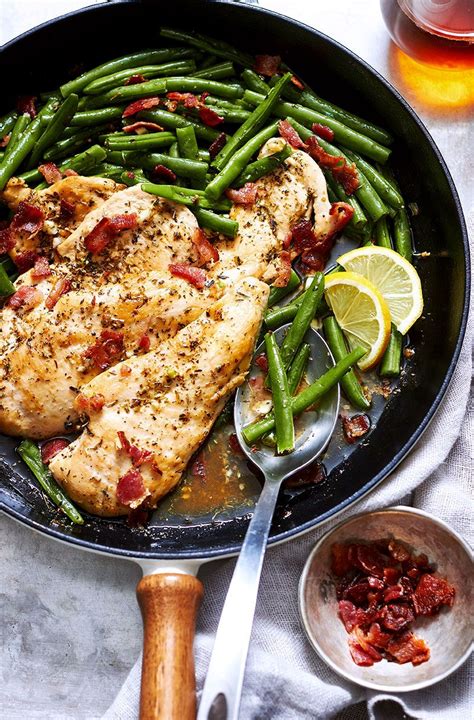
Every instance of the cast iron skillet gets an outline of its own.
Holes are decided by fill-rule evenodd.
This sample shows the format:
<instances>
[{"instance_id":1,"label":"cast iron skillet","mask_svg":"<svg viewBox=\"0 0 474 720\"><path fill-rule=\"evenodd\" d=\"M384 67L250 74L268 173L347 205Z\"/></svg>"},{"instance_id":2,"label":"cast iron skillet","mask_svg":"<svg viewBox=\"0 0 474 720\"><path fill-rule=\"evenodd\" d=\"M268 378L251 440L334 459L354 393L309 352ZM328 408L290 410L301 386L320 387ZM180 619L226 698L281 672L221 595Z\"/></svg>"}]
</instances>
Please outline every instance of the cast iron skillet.
<instances>
[{"instance_id":1,"label":"cast iron skillet","mask_svg":"<svg viewBox=\"0 0 474 720\"><path fill-rule=\"evenodd\" d=\"M160 44L158 29L161 24L196 30L225 39L246 51L278 54L321 95L389 129L395 135L393 165L405 198L418 205L420 212L412 221L416 251L428 251L431 256L416 264L424 287L425 309L410 338L416 349L401 383L401 392L394 394L368 439L330 471L325 481L294 497L282 497L271 531L270 544L287 540L319 524L362 497L392 472L421 436L443 398L458 359L467 320L469 291L469 255L467 235L457 193L440 153L420 120L393 88L369 66L333 40L297 22L259 8L224 2L177 0L172 2L142 1L94 6L45 24L7 44L1 52L3 113L11 107L17 94L53 89L70 77L68 73L78 63L87 68L119 55ZM30 527L82 548L142 560L142 566L153 559L200 561L238 552L248 520L243 514L221 522L204 521L198 524L165 526L131 530L121 521L103 520L90 516L83 527L71 526L58 520L56 511L47 505L14 455L15 441L5 437L0 438L0 508Z\"/></svg>"}]
</instances>

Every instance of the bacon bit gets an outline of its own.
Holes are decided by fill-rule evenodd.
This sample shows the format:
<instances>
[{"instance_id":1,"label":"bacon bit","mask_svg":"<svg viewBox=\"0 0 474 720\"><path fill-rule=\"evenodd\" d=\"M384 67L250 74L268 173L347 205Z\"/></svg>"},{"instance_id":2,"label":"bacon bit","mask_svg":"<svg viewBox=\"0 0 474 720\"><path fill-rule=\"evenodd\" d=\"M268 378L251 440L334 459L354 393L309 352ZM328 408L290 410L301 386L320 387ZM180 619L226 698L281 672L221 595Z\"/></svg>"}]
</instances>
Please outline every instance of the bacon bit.
<instances>
[{"instance_id":1,"label":"bacon bit","mask_svg":"<svg viewBox=\"0 0 474 720\"><path fill-rule=\"evenodd\" d=\"M191 473L194 477L198 477L203 480L207 479L206 478L207 470L206 465L202 457L198 456L193 463L191 467Z\"/></svg>"},{"instance_id":2,"label":"bacon bit","mask_svg":"<svg viewBox=\"0 0 474 720\"><path fill-rule=\"evenodd\" d=\"M191 93L172 92L168 92L166 97L173 102L180 103L187 109L199 108L201 103L201 102L197 96Z\"/></svg>"},{"instance_id":3,"label":"bacon bit","mask_svg":"<svg viewBox=\"0 0 474 720\"><path fill-rule=\"evenodd\" d=\"M258 74L263 75L268 77L272 77L277 74L281 63L281 60L280 56L262 55L256 55L255 57L256 63L255 61L254 69Z\"/></svg>"},{"instance_id":4,"label":"bacon bit","mask_svg":"<svg viewBox=\"0 0 474 720\"><path fill-rule=\"evenodd\" d=\"M356 167L354 163L348 163L343 156L332 156L323 149L314 134L308 138L307 144L307 148L310 155L321 167L329 170L333 176L335 180L341 184L348 195L353 194L358 188L360 184Z\"/></svg>"},{"instance_id":5,"label":"bacon bit","mask_svg":"<svg viewBox=\"0 0 474 720\"><path fill-rule=\"evenodd\" d=\"M41 457L43 464L48 465L52 458L67 447L68 447L71 442L63 438L56 438L48 441L42 444L41 449Z\"/></svg>"},{"instance_id":6,"label":"bacon bit","mask_svg":"<svg viewBox=\"0 0 474 720\"><path fill-rule=\"evenodd\" d=\"M326 125L318 123L313 123L312 128L312 132L316 135L324 139L330 143L334 138L334 132L331 128Z\"/></svg>"},{"instance_id":7,"label":"bacon bit","mask_svg":"<svg viewBox=\"0 0 474 720\"><path fill-rule=\"evenodd\" d=\"M281 263L280 268L278 274L273 283L273 287L285 287L287 286L291 276L291 253L286 250L282 250L279 255L280 263Z\"/></svg>"},{"instance_id":8,"label":"bacon bit","mask_svg":"<svg viewBox=\"0 0 474 720\"><path fill-rule=\"evenodd\" d=\"M329 213L330 217L330 223L325 237L326 241L331 240L344 228L351 219L354 213L353 208L348 203L342 202L336 202L331 205Z\"/></svg>"},{"instance_id":9,"label":"bacon bit","mask_svg":"<svg viewBox=\"0 0 474 720\"><path fill-rule=\"evenodd\" d=\"M117 433L121 444L122 449L131 459L134 466L139 467L152 459L153 453L147 450L143 450L132 444L128 440L124 432L119 430Z\"/></svg>"},{"instance_id":10,"label":"bacon bit","mask_svg":"<svg viewBox=\"0 0 474 720\"><path fill-rule=\"evenodd\" d=\"M47 277L51 276L51 271L49 263L45 256L38 256L35 260L33 269L31 274L32 280L40 280Z\"/></svg>"},{"instance_id":11,"label":"bacon bit","mask_svg":"<svg viewBox=\"0 0 474 720\"><path fill-rule=\"evenodd\" d=\"M357 641L356 637L350 636L348 641L350 653L353 660L356 665L364 667L369 667L374 665L374 661L373 657L363 650Z\"/></svg>"},{"instance_id":12,"label":"bacon bit","mask_svg":"<svg viewBox=\"0 0 474 720\"><path fill-rule=\"evenodd\" d=\"M146 82L146 78L141 74L137 73L139 74L134 74L125 80L124 84L125 86L139 84Z\"/></svg>"},{"instance_id":13,"label":"bacon bit","mask_svg":"<svg viewBox=\"0 0 474 720\"><path fill-rule=\"evenodd\" d=\"M393 539L388 543L388 550L391 556L398 562L405 562L410 559L410 553L403 543L402 543Z\"/></svg>"},{"instance_id":14,"label":"bacon bit","mask_svg":"<svg viewBox=\"0 0 474 720\"><path fill-rule=\"evenodd\" d=\"M50 185L55 183L62 179L62 174L56 164L52 162L48 162L39 166L38 170L43 176L47 183Z\"/></svg>"},{"instance_id":15,"label":"bacon bit","mask_svg":"<svg viewBox=\"0 0 474 720\"><path fill-rule=\"evenodd\" d=\"M206 234L202 229L197 228L193 236L192 241L195 246L198 253L200 262L204 264L212 261L216 263L219 259L219 254L217 249L209 240Z\"/></svg>"},{"instance_id":16,"label":"bacon bit","mask_svg":"<svg viewBox=\"0 0 474 720\"><path fill-rule=\"evenodd\" d=\"M443 604L452 607L454 602L455 592L455 588L445 580L427 573L422 575L413 596L413 602L417 615L432 615L440 609Z\"/></svg>"},{"instance_id":17,"label":"bacon bit","mask_svg":"<svg viewBox=\"0 0 474 720\"><path fill-rule=\"evenodd\" d=\"M11 295L6 304L6 306L16 311L22 308L25 310L29 310L38 305L42 301L43 297L42 293L33 286L26 285L22 286L12 295Z\"/></svg>"},{"instance_id":18,"label":"bacon bit","mask_svg":"<svg viewBox=\"0 0 474 720\"><path fill-rule=\"evenodd\" d=\"M120 368L120 374L122 377L126 377L130 375L132 371L130 366L125 364L122 364Z\"/></svg>"},{"instance_id":19,"label":"bacon bit","mask_svg":"<svg viewBox=\"0 0 474 720\"><path fill-rule=\"evenodd\" d=\"M4 148L7 147L8 144L12 135L8 134L2 137L0 141L0 148Z\"/></svg>"},{"instance_id":20,"label":"bacon bit","mask_svg":"<svg viewBox=\"0 0 474 720\"><path fill-rule=\"evenodd\" d=\"M334 543L331 548L331 570L334 575L340 577L346 574L352 566L352 563L349 557L349 550L350 546L346 544Z\"/></svg>"},{"instance_id":21,"label":"bacon bit","mask_svg":"<svg viewBox=\"0 0 474 720\"><path fill-rule=\"evenodd\" d=\"M232 452L232 453L242 455L244 454L239 442L236 434L235 433L231 433L228 440L229 446Z\"/></svg>"},{"instance_id":22,"label":"bacon bit","mask_svg":"<svg viewBox=\"0 0 474 720\"><path fill-rule=\"evenodd\" d=\"M19 114L29 114L32 119L36 117L37 113L36 106L36 97L31 95L25 96L18 96L16 108Z\"/></svg>"},{"instance_id":23,"label":"bacon bit","mask_svg":"<svg viewBox=\"0 0 474 720\"><path fill-rule=\"evenodd\" d=\"M69 177L78 176L78 172L71 168L69 168L63 171L63 175L66 177Z\"/></svg>"},{"instance_id":24,"label":"bacon bit","mask_svg":"<svg viewBox=\"0 0 474 720\"><path fill-rule=\"evenodd\" d=\"M219 115L218 113L211 108L207 106L201 106L198 112L200 120L207 126L211 127L215 127L220 124L224 123L224 117Z\"/></svg>"},{"instance_id":25,"label":"bacon bit","mask_svg":"<svg viewBox=\"0 0 474 720\"><path fill-rule=\"evenodd\" d=\"M284 481L284 487L288 489L297 489L311 485L315 485L326 479L326 473L323 464L319 462L313 462L304 469L299 471Z\"/></svg>"},{"instance_id":26,"label":"bacon bit","mask_svg":"<svg viewBox=\"0 0 474 720\"><path fill-rule=\"evenodd\" d=\"M60 218L64 220L68 220L74 216L75 207L74 203L71 202L62 198L60 202Z\"/></svg>"},{"instance_id":27,"label":"bacon bit","mask_svg":"<svg viewBox=\"0 0 474 720\"><path fill-rule=\"evenodd\" d=\"M227 189L225 192L226 197L235 204L247 206L252 206L256 201L258 193L258 187L253 183L247 182L244 186L238 189Z\"/></svg>"},{"instance_id":28,"label":"bacon bit","mask_svg":"<svg viewBox=\"0 0 474 720\"><path fill-rule=\"evenodd\" d=\"M71 281L66 278L60 278L55 284L53 288L46 299L45 304L48 310L52 310L55 306L62 295L67 293L71 288Z\"/></svg>"},{"instance_id":29,"label":"bacon bit","mask_svg":"<svg viewBox=\"0 0 474 720\"><path fill-rule=\"evenodd\" d=\"M132 116L138 113L138 112L156 107L160 104L160 97L152 97L150 98L144 98L133 102L126 107L122 113L122 117L125 118Z\"/></svg>"},{"instance_id":30,"label":"bacon bit","mask_svg":"<svg viewBox=\"0 0 474 720\"><path fill-rule=\"evenodd\" d=\"M387 645L387 651L396 659L399 664L404 664L411 661L414 667L430 659L430 651L425 642L420 638L415 637L409 630L400 637L395 636Z\"/></svg>"},{"instance_id":31,"label":"bacon bit","mask_svg":"<svg viewBox=\"0 0 474 720\"><path fill-rule=\"evenodd\" d=\"M32 239L39 233L43 226L44 222L44 213L36 206L23 201L19 203L18 208L8 228L1 231L2 235L0 242L0 247L3 241L6 245L10 245L10 249L14 246L16 238L24 233L28 236L28 239ZM7 238L10 233L10 240ZM2 234L7 232L7 236ZM10 244L13 240L13 245Z\"/></svg>"},{"instance_id":32,"label":"bacon bit","mask_svg":"<svg viewBox=\"0 0 474 720\"><path fill-rule=\"evenodd\" d=\"M89 403L90 407L93 411L98 412L104 407L105 401L105 397L99 393L89 397Z\"/></svg>"},{"instance_id":33,"label":"bacon bit","mask_svg":"<svg viewBox=\"0 0 474 720\"><path fill-rule=\"evenodd\" d=\"M105 370L118 360L122 355L124 347L124 339L122 333L107 329L101 331L100 336L95 343L84 351L83 356L86 359L90 359L95 367L100 370Z\"/></svg>"},{"instance_id":34,"label":"bacon bit","mask_svg":"<svg viewBox=\"0 0 474 720\"><path fill-rule=\"evenodd\" d=\"M257 355L254 360L254 364L257 365L266 375L268 372L268 361L267 357L265 353L260 353L262 354Z\"/></svg>"},{"instance_id":35,"label":"bacon bit","mask_svg":"<svg viewBox=\"0 0 474 720\"><path fill-rule=\"evenodd\" d=\"M0 254L8 253L15 245L15 240L11 231L10 226L0 229Z\"/></svg>"},{"instance_id":36,"label":"bacon bit","mask_svg":"<svg viewBox=\"0 0 474 720\"><path fill-rule=\"evenodd\" d=\"M153 122L147 121L138 121L134 123L123 127L122 130L127 133L143 134L139 131L143 131L160 132L164 130L164 128L158 124Z\"/></svg>"},{"instance_id":37,"label":"bacon bit","mask_svg":"<svg viewBox=\"0 0 474 720\"><path fill-rule=\"evenodd\" d=\"M291 83L301 90L304 90L304 83L298 78L294 75L293 75L290 80Z\"/></svg>"},{"instance_id":38,"label":"bacon bit","mask_svg":"<svg viewBox=\"0 0 474 720\"><path fill-rule=\"evenodd\" d=\"M101 394L96 394L92 396L86 396L81 393L75 398L75 405L78 410L88 413L92 410L92 411L99 412L104 407L105 401L105 397Z\"/></svg>"},{"instance_id":39,"label":"bacon bit","mask_svg":"<svg viewBox=\"0 0 474 720\"><path fill-rule=\"evenodd\" d=\"M174 182L177 178L177 175L169 168L161 164L158 164L154 167L152 172L155 178L164 179L170 182Z\"/></svg>"},{"instance_id":40,"label":"bacon bit","mask_svg":"<svg viewBox=\"0 0 474 720\"><path fill-rule=\"evenodd\" d=\"M116 236L123 231L136 228L137 222L137 216L134 212L129 214L118 215L111 218L103 217L96 225L84 240L85 248L92 254L98 254L104 250L112 240Z\"/></svg>"},{"instance_id":41,"label":"bacon bit","mask_svg":"<svg viewBox=\"0 0 474 720\"><path fill-rule=\"evenodd\" d=\"M356 442L359 438L365 436L370 429L370 420L368 416L364 414L360 414L350 417L346 416L342 417L342 425L345 439L347 443L352 444Z\"/></svg>"},{"instance_id":42,"label":"bacon bit","mask_svg":"<svg viewBox=\"0 0 474 720\"><path fill-rule=\"evenodd\" d=\"M296 149L302 148L306 149L307 147L294 127L286 120L280 120L278 126L278 130L281 137L290 145Z\"/></svg>"},{"instance_id":43,"label":"bacon bit","mask_svg":"<svg viewBox=\"0 0 474 720\"><path fill-rule=\"evenodd\" d=\"M139 349L144 350L142 351L148 352L150 348L150 340L149 336L145 333L140 337L138 344Z\"/></svg>"},{"instance_id":44,"label":"bacon bit","mask_svg":"<svg viewBox=\"0 0 474 720\"><path fill-rule=\"evenodd\" d=\"M146 497L149 494L145 487L140 471L138 469L132 468L119 479L117 486L116 493L117 499L122 505L133 506L137 507Z\"/></svg>"},{"instance_id":45,"label":"bacon bit","mask_svg":"<svg viewBox=\"0 0 474 720\"><path fill-rule=\"evenodd\" d=\"M33 267L35 263L38 258L38 255L35 251L29 250L24 252L18 253L15 256L14 261L21 274Z\"/></svg>"},{"instance_id":46,"label":"bacon bit","mask_svg":"<svg viewBox=\"0 0 474 720\"><path fill-rule=\"evenodd\" d=\"M206 91L205 91L201 93L200 97L200 101L201 103L205 103L205 101L208 96L210 96L210 93Z\"/></svg>"},{"instance_id":47,"label":"bacon bit","mask_svg":"<svg viewBox=\"0 0 474 720\"><path fill-rule=\"evenodd\" d=\"M176 110L178 106L178 104L176 101L166 100L165 103L166 108L168 112L170 112L174 113Z\"/></svg>"},{"instance_id":48,"label":"bacon bit","mask_svg":"<svg viewBox=\"0 0 474 720\"><path fill-rule=\"evenodd\" d=\"M206 281L206 274L204 270L185 263L169 264L169 270L173 276L183 278L198 289L202 289L205 285Z\"/></svg>"},{"instance_id":49,"label":"bacon bit","mask_svg":"<svg viewBox=\"0 0 474 720\"><path fill-rule=\"evenodd\" d=\"M209 148L210 159L214 159L227 142L226 134L222 131L218 136L212 143Z\"/></svg>"}]
</instances>

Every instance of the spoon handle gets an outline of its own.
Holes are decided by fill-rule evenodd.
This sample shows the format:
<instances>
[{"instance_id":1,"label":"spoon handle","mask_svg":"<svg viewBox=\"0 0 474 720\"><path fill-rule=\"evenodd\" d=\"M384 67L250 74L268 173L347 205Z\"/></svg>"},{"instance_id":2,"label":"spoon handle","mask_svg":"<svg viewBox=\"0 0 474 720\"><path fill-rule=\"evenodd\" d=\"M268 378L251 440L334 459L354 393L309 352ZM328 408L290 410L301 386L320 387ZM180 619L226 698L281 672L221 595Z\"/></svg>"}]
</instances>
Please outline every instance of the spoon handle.
<instances>
[{"instance_id":1,"label":"spoon handle","mask_svg":"<svg viewBox=\"0 0 474 720\"><path fill-rule=\"evenodd\" d=\"M268 536L281 481L273 479L266 480L247 531L228 591L218 627L214 645L201 699L197 720L237 720L239 711L241 693L258 592L259 583Z\"/></svg>"}]
</instances>

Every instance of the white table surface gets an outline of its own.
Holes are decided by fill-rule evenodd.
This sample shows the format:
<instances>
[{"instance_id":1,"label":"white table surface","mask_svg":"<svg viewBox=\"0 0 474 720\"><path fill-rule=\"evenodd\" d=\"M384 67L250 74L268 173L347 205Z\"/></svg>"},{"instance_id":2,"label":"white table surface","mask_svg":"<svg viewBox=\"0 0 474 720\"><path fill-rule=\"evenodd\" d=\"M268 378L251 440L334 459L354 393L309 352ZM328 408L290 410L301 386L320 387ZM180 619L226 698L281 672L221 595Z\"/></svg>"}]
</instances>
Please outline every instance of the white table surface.
<instances>
[{"instance_id":1,"label":"white table surface","mask_svg":"<svg viewBox=\"0 0 474 720\"><path fill-rule=\"evenodd\" d=\"M6 720L97 720L108 707L140 652L141 642L141 621L133 590L141 574L137 566L127 561L106 559L58 545L2 516L0 528L0 564L1 572L0 613L2 645L0 652L0 715ZM474 144L474 77L457 73L446 76L413 63L400 53L390 41L381 17L378 0L274 0L261 0L262 6L296 18L338 40L367 61L398 88L424 121L442 152L456 183L470 228L474 222L474 187L472 179L472 148ZM24 31L48 19L92 3L79 0L0 0L0 42L4 43ZM117 616L104 617L94 611L103 600L112 598L117 608ZM345 712L344 719L364 717L359 711ZM461 103L470 96L470 104Z\"/></svg>"}]
</instances>

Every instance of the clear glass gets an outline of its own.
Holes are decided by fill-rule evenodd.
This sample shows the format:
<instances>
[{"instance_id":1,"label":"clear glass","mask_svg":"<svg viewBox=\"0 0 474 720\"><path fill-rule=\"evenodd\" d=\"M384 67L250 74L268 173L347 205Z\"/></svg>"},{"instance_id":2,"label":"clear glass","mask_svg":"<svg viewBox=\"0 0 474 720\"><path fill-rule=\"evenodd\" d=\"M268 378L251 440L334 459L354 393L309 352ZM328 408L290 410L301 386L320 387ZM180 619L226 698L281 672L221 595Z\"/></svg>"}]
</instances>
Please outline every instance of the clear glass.
<instances>
[{"instance_id":1,"label":"clear glass","mask_svg":"<svg viewBox=\"0 0 474 720\"><path fill-rule=\"evenodd\" d=\"M417 61L445 69L465 70L474 68L474 0L381 0L381 9L383 17L392 38L401 50Z\"/></svg>"}]
</instances>

